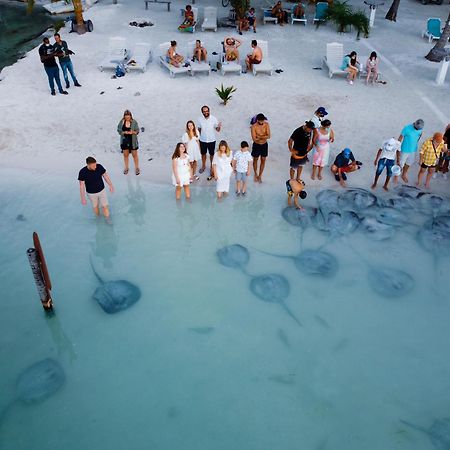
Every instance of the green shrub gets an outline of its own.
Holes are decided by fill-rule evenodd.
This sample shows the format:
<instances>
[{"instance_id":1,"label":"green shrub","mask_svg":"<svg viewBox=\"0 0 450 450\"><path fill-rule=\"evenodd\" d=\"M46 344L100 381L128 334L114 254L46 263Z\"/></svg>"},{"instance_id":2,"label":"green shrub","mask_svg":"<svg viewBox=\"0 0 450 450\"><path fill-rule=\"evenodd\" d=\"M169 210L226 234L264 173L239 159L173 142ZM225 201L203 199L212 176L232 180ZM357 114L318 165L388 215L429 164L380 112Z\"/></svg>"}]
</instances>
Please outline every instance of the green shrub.
<instances>
[{"instance_id":1,"label":"green shrub","mask_svg":"<svg viewBox=\"0 0 450 450\"><path fill-rule=\"evenodd\" d=\"M236 88L233 86L228 87L224 87L222 83L220 89L218 88L215 89L217 94L222 101L225 106L232 97L232 93L236 91Z\"/></svg>"}]
</instances>

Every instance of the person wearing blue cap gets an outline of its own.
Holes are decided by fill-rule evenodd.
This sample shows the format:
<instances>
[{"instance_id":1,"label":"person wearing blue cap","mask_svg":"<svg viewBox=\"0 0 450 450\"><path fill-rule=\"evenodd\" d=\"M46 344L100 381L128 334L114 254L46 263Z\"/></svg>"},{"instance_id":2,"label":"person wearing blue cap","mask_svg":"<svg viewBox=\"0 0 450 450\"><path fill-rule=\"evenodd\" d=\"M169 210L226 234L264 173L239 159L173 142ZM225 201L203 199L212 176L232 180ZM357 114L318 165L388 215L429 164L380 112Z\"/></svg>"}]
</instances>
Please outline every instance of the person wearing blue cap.
<instances>
[{"instance_id":1,"label":"person wearing blue cap","mask_svg":"<svg viewBox=\"0 0 450 450\"><path fill-rule=\"evenodd\" d=\"M321 126L321 122L328 113L324 107L322 106L315 111L313 117L309 120L314 123L315 127L315 129L317 129Z\"/></svg>"},{"instance_id":2,"label":"person wearing blue cap","mask_svg":"<svg viewBox=\"0 0 450 450\"><path fill-rule=\"evenodd\" d=\"M349 148L345 148L344 150L337 155L333 164L331 167L331 171L335 176L336 181L338 181L342 187L346 187L345 181L348 179L346 173L352 172L358 170L362 164L361 162L355 160L355 158L352 152Z\"/></svg>"}]
</instances>

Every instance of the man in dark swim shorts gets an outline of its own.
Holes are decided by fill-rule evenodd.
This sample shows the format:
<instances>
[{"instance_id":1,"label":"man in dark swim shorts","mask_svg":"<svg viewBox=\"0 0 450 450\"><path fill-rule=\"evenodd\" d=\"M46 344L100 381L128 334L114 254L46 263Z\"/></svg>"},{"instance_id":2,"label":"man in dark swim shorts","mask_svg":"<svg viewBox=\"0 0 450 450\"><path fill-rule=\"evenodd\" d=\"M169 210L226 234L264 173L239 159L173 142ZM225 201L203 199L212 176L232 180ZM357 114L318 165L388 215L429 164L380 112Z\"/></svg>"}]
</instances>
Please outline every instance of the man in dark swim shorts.
<instances>
[{"instance_id":1,"label":"man in dark swim shorts","mask_svg":"<svg viewBox=\"0 0 450 450\"><path fill-rule=\"evenodd\" d=\"M305 192L304 189L305 184L303 180L290 179L286 181L286 186L288 197L288 206L292 206L292 198L294 204L297 209L303 210L303 208L298 202L298 197L304 200L307 196L306 190Z\"/></svg>"}]
</instances>

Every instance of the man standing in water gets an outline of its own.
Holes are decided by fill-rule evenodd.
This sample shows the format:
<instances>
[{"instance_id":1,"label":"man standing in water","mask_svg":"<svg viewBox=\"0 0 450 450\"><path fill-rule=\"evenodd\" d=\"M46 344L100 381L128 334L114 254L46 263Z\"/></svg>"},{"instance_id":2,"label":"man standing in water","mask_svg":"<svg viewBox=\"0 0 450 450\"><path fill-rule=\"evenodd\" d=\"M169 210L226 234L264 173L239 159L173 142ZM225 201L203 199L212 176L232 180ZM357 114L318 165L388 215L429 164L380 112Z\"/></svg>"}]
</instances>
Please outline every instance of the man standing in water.
<instances>
[{"instance_id":1,"label":"man standing in water","mask_svg":"<svg viewBox=\"0 0 450 450\"><path fill-rule=\"evenodd\" d=\"M256 117L256 122L251 127L251 134L253 142L251 155L253 158L254 180L256 182L262 183L262 176L265 166L265 161L268 155L268 144L267 140L271 137L269 124L266 117L260 112ZM260 167L258 173L258 159L261 158Z\"/></svg>"},{"instance_id":2,"label":"man standing in water","mask_svg":"<svg viewBox=\"0 0 450 450\"><path fill-rule=\"evenodd\" d=\"M60 79L59 72L59 68L55 59L56 53L52 45L50 45L49 38L44 36L43 40L43 44L39 47L39 51L40 59L44 66L44 68L48 77L48 80L51 91L51 95L56 95L55 88L55 81L58 88L60 94L68 95L67 91L63 90Z\"/></svg>"},{"instance_id":3,"label":"man standing in water","mask_svg":"<svg viewBox=\"0 0 450 450\"><path fill-rule=\"evenodd\" d=\"M216 117L210 115L210 111L209 106L204 105L201 109L203 117L200 117L197 122L198 124L198 130L200 134L200 148L202 165L199 171L202 174L206 168L206 156L208 152L210 156L210 175L207 179L211 181L213 177L212 172L212 162L215 152L216 136L216 132L220 132L221 128L221 124Z\"/></svg>"},{"instance_id":4,"label":"man standing in water","mask_svg":"<svg viewBox=\"0 0 450 450\"><path fill-rule=\"evenodd\" d=\"M114 187L104 167L96 162L96 160L92 157L86 157L86 166L82 168L79 172L78 178L80 186L80 192L81 202L84 206L86 203L86 192L92 204L94 212L98 217L99 213L99 204L102 208L103 214L107 222L110 223L110 215L108 205L108 201L103 180L104 179L108 185L111 193L114 193Z\"/></svg>"},{"instance_id":5,"label":"man standing in water","mask_svg":"<svg viewBox=\"0 0 450 450\"><path fill-rule=\"evenodd\" d=\"M418 148L418 144L421 137L424 125L424 121L418 118L415 122L404 127L398 139L401 143L399 164L402 169L401 177L404 182L408 183L407 173L409 168L415 161ZM398 180L398 176L393 179L396 183Z\"/></svg>"}]
</instances>

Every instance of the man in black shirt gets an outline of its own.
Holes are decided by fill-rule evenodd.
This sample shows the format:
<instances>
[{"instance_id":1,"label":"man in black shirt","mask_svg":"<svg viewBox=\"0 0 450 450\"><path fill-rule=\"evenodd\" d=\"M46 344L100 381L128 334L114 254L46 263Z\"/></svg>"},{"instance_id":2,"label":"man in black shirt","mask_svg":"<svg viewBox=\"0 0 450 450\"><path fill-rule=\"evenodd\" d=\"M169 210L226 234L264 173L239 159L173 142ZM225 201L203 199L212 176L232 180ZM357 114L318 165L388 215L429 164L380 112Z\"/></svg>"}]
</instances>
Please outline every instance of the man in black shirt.
<instances>
[{"instance_id":1,"label":"man in black shirt","mask_svg":"<svg viewBox=\"0 0 450 450\"><path fill-rule=\"evenodd\" d=\"M346 187L345 181L347 180L346 173L355 171L359 169L362 164L361 162L355 160L355 158L352 152L349 148L345 148L344 150L337 155L333 164L331 167L331 171L335 176L336 181L338 181L342 187Z\"/></svg>"},{"instance_id":2,"label":"man in black shirt","mask_svg":"<svg viewBox=\"0 0 450 450\"><path fill-rule=\"evenodd\" d=\"M108 185L111 193L114 193L114 188L105 168L101 165L97 163L93 157L88 157L86 160L86 166L79 171L78 179L80 183L80 192L81 202L84 206L86 203L86 193L92 203L94 211L97 216L99 215L99 204L102 208L103 214L108 223L110 214L108 207L108 201L105 190L105 186L103 180L104 179Z\"/></svg>"},{"instance_id":3,"label":"man in black shirt","mask_svg":"<svg viewBox=\"0 0 450 450\"><path fill-rule=\"evenodd\" d=\"M69 72L72 78L73 82L76 87L81 87L78 81L74 72L73 65L70 56L75 53L68 48L67 42L62 40L59 33L55 33L54 36L55 40L55 44L53 46L57 57L58 55L60 65L63 72L64 79L66 84L66 88L70 88L70 85L67 71Z\"/></svg>"},{"instance_id":4,"label":"man in black shirt","mask_svg":"<svg viewBox=\"0 0 450 450\"><path fill-rule=\"evenodd\" d=\"M55 52L53 46L49 44L49 40L46 36L43 39L43 44L39 47L39 51L40 59L43 64L48 77L49 84L51 91L51 95L56 95L54 83L56 82L59 92L59 93L67 95L69 93L63 90L60 79L59 74L59 68L56 62L55 57Z\"/></svg>"},{"instance_id":5,"label":"man in black shirt","mask_svg":"<svg viewBox=\"0 0 450 450\"><path fill-rule=\"evenodd\" d=\"M312 148L312 133L315 127L314 123L308 120L304 125L296 129L292 134L288 142L288 147L291 154L290 165L290 179L294 179L295 171L297 171L296 180L300 181L301 174L303 166L308 162L307 154Z\"/></svg>"}]
</instances>

